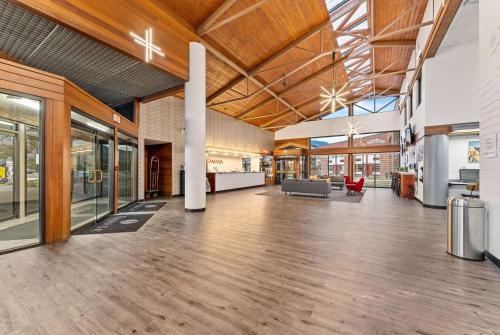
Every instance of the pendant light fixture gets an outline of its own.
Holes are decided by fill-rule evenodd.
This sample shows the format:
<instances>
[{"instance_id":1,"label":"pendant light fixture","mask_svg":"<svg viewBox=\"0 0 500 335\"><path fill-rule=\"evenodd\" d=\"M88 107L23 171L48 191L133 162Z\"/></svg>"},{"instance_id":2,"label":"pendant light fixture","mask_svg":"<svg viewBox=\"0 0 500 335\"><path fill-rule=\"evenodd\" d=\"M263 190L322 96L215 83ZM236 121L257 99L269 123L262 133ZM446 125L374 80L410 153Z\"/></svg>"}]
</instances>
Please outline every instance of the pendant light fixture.
<instances>
[{"instance_id":1,"label":"pendant light fixture","mask_svg":"<svg viewBox=\"0 0 500 335\"><path fill-rule=\"evenodd\" d=\"M333 79L332 77L333 85L330 91L321 85L321 88L324 93L320 94L323 99L321 102L322 106L321 107L320 112L322 112L329 106L331 106L331 113L335 113L337 105L340 105L346 108L348 107L345 104L346 98L341 98L349 92L345 91L348 84L348 82L345 83L340 90L336 90L335 62L335 50L332 54L332 73Z\"/></svg>"},{"instance_id":2,"label":"pendant light fixture","mask_svg":"<svg viewBox=\"0 0 500 335\"><path fill-rule=\"evenodd\" d=\"M351 121L347 121L347 128L345 129L344 130L347 137L349 137L355 135L359 135L362 128L361 126L360 128L360 123L359 121L355 121L351 119Z\"/></svg>"}]
</instances>

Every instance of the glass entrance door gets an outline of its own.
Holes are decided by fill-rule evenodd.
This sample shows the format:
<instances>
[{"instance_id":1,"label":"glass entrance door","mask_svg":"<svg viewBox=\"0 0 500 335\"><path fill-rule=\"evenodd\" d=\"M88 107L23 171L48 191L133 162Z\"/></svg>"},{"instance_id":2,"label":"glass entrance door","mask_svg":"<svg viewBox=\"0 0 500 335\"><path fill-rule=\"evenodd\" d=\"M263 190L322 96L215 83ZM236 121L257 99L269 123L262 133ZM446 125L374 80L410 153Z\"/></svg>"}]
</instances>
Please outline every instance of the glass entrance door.
<instances>
[{"instance_id":1,"label":"glass entrance door","mask_svg":"<svg viewBox=\"0 0 500 335\"><path fill-rule=\"evenodd\" d=\"M124 134L119 133L118 153L118 207L121 208L137 200L137 157L138 159L136 140Z\"/></svg>"},{"instance_id":2,"label":"glass entrance door","mask_svg":"<svg viewBox=\"0 0 500 335\"><path fill-rule=\"evenodd\" d=\"M112 170L109 168L113 166L113 141L111 135L100 134L97 130L74 123L72 127L72 148L71 153L72 175L72 205L71 226L72 230L76 229L84 225L94 223L108 214L112 211L113 178Z\"/></svg>"},{"instance_id":3,"label":"glass entrance door","mask_svg":"<svg viewBox=\"0 0 500 335\"><path fill-rule=\"evenodd\" d=\"M16 162L15 155L16 149L15 147L16 139L15 135L4 132L0 132L0 221L6 220L17 216L16 193L15 181L17 176L15 175L16 167Z\"/></svg>"},{"instance_id":4,"label":"glass entrance door","mask_svg":"<svg viewBox=\"0 0 500 335\"><path fill-rule=\"evenodd\" d=\"M295 179L297 174L297 156L291 157L278 157L276 160L276 184L281 184L284 179Z\"/></svg>"}]
</instances>

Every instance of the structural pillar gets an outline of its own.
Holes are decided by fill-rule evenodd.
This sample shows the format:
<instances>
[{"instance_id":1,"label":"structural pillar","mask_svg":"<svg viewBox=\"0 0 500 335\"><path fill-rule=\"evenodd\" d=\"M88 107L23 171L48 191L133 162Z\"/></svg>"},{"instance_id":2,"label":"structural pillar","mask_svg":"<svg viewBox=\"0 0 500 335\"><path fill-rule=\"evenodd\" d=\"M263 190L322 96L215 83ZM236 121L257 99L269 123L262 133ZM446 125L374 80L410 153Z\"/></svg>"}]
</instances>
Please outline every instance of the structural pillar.
<instances>
[{"instance_id":1,"label":"structural pillar","mask_svg":"<svg viewBox=\"0 0 500 335\"><path fill-rule=\"evenodd\" d=\"M205 48L202 44L195 42L189 42L189 81L185 85L185 194L185 207L186 211L204 211L206 204L206 166L205 162L206 128L206 67Z\"/></svg>"}]
</instances>

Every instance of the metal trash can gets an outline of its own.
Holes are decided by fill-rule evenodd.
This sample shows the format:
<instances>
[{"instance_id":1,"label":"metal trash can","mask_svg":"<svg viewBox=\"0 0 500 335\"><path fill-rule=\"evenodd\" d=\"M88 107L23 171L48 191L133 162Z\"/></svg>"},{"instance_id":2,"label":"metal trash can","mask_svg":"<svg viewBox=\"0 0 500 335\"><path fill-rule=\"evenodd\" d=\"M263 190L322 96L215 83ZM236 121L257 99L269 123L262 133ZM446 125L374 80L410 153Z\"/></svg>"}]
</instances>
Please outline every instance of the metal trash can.
<instances>
[{"instance_id":1,"label":"metal trash can","mask_svg":"<svg viewBox=\"0 0 500 335\"><path fill-rule=\"evenodd\" d=\"M483 201L479 199L463 197L450 197L448 200L448 235L447 252L452 255L469 260L484 260L485 248L485 206Z\"/></svg>"}]
</instances>

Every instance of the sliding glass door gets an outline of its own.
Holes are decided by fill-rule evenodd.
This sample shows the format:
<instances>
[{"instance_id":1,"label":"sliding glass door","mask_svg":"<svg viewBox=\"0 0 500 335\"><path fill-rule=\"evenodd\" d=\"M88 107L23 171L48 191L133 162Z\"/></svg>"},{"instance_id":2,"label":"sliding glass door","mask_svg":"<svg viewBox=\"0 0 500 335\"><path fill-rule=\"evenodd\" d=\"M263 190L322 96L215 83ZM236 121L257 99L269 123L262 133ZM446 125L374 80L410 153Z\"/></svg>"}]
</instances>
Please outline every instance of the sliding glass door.
<instances>
[{"instance_id":1,"label":"sliding glass door","mask_svg":"<svg viewBox=\"0 0 500 335\"><path fill-rule=\"evenodd\" d=\"M72 145L71 154L72 176L72 207L71 224L72 230L76 229L84 225L94 223L110 213L113 208L113 171L109 168L113 166L113 133L112 129L104 125L91 120L82 115L72 112Z\"/></svg>"},{"instance_id":2,"label":"sliding glass door","mask_svg":"<svg viewBox=\"0 0 500 335\"><path fill-rule=\"evenodd\" d=\"M40 202L41 150L39 128L41 112L41 105L40 101L14 94L0 92L0 252L41 243L42 227L39 208L41 207Z\"/></svg>"},{"instance_id":3,"label":"sliding glass door","mask_svg":"<svg viewBox=\"0 0 500 335\"><path fill-rule=\"evenodd\" d=\"M365 154L358 154L354 155L354 164L355 162L354 176L356 181L364 177L366 187L376 187L387 188L391 186L390 172L397 170L399 166L399 153L367 153Z\"/></svg>"},{"instance_id":4,"label":"sliding glass door","mask_svg":"<svg viewBox=\"0 0 500 335\"><path fill-rule=\"evenodd\" d=\"M119 132L118 155L118 207L121 208L137 200L137 140Z\"/></svg>"}]
</instances>

